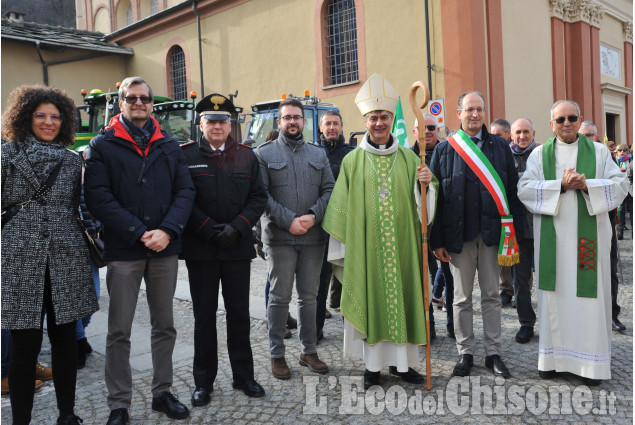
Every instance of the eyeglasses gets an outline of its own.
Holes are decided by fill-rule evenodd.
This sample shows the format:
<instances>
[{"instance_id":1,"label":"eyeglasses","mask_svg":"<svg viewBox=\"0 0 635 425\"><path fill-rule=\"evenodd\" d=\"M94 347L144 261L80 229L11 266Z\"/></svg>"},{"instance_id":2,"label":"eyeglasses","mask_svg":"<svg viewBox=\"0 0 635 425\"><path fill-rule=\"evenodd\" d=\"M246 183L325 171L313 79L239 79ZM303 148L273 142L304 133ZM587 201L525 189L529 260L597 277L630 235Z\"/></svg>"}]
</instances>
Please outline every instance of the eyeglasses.
<instances>
[{"instance_id":1,"label":"eyeglasses","mask_svg":"<svg viewBox=\"0 0 635 425\"><path fill-rule=\"evenodd\" d=\"M628 150L626 149L621 148L616 150L619 152L628 152Z\"/></svg>"},{"instance_id":2,"label":"eyeglasses","mask_svg":"<svg viewBox=\"0 0 635 425\"><path fill-rule=\"evenodd\" d=\"M567 120L571 123L577 122L579 117L574 115L571 115L567 117L559 117L554 119L554 121L558 124L562 124Z\"/></svg>"},{"instance_id":3,"label":"eyeglasses","mask_svg":"<svg viewBox=\"0 0 635 425\"><path fill-rule=\"evenodd\" d=\"M37 122L45 122L49 117L53 123L56 124L60 124L63 120L63 116L60 114L53 114L47 115L46 113L42 112L34 112L32 116L33 116L33 120Z\"/></svg>"},{"instance_id":4,"label":"eyeglasses","mask_svg":"<svg viewBox=\"0 0 635 425\"><path fill-rule=\"evenodd\" d=\"M298 121L298 122L303 120L303 117L299 115L289 116L291 115L288 115L281 117L283 121L288 122L294 121Z\"/></svg>"},{"instance_id":5,"label":"eyeglasses","mask_svg":"<svg viewBox=\"0 0 635 425\"><path fill-rule=\"evenodd\" d=\"M469 108L464 108L466 109L461 108L458 110L466 112L471 115L472 114L476 111L478 114L482 114L484 112L485 108L477 107L478 108L471 107Z\"/></svg>"},{"instance_id":6,"label":"eyeglasses","mask_svg":"<svg viewBox=\"0 0 635 425\"><path fill-rule=\"evenodd\" d=\"M140 100L142 104L150 104L153 100L152 98L145 96L126 96L128 97L124 97L125 102L129 104L136 104L138 99L139 100Z\"/></svg>"},{"instance_id":7,"label":"eyeglasses","mask_svg":"<svg viewBox=\"0 0 635 425\"><path fill-rule=\"evenodd\" d=\"M424 127L429 131L434 131L438 128L434 125L428 125Z\"/></svg>"}]
</instances>

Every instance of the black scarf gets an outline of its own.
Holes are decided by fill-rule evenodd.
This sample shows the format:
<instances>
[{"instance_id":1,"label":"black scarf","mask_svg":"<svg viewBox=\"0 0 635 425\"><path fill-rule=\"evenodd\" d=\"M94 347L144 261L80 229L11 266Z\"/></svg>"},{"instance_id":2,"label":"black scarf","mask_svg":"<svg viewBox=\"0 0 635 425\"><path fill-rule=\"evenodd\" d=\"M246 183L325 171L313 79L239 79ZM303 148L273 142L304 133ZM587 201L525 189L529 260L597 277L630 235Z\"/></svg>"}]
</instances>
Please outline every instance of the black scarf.
<instances>
[{"instance_id":1,"label":"black scarf","mask_svg":"<svg viewBox=\"0 0 635 425\"><path fill-rule=\"evenodd\" d=\"M155 129L154 122L149 117L143 128L138 127L131 122L122 114L120 116L120 120L122 124L127 131L141 150L143 151L145 150L150 139L154 133Z\"/></svg>"}]
</instances>

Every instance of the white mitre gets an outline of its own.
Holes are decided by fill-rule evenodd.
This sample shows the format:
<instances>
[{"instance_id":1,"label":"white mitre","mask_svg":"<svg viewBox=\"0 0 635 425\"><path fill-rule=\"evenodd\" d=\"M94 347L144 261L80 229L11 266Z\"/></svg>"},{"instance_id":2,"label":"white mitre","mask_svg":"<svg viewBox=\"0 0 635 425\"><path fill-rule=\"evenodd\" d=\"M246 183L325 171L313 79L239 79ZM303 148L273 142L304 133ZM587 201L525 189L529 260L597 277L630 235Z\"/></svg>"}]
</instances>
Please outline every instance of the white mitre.
<instances>
[{"instance_id":1,"label":"white mitre","mask_svg":"<svg viewBox=\"0 0 635 425\"><path fill-rule=\"evenodd\" d=\"M379 74L375 73L366 81L359 91L355 99L355 102L363 116L370 112L378 110L383 110L391 112L394 116L399 97L397 92L390 83Z\"/></svg>"}]
</instances>

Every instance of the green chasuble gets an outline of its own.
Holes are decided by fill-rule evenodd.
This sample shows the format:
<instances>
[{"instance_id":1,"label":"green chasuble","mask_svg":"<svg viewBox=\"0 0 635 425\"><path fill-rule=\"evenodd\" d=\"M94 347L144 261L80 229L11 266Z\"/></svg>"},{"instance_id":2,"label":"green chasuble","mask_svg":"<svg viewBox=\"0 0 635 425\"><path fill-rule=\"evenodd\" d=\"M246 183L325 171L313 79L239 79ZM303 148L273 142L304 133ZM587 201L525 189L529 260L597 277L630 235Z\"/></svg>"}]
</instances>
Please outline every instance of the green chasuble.
<instances>
[{"instance_id":1,"label":"green chasuble","mask_svg":"<svg viewBox=\"0 0 635 425\"><path fill-rule=\"evenodd\" d=\"M421 225L418 214L414 191L420 159L410 150L401 146L393 153L386 155L379 155L366 152L363 142L361 147L347 154L341 165L340 173L329 202L322 225L327 232L345 245L344 267L333 265L334 273L343 284L340 307L343 315L370 345L383 341L399 344L426 344L425 320L422 285ZM380 191L387 175L384 192L385 202L381 203L382 197ZM439 185L434 177L432 184Z\"/></svg>"}]
</instances>

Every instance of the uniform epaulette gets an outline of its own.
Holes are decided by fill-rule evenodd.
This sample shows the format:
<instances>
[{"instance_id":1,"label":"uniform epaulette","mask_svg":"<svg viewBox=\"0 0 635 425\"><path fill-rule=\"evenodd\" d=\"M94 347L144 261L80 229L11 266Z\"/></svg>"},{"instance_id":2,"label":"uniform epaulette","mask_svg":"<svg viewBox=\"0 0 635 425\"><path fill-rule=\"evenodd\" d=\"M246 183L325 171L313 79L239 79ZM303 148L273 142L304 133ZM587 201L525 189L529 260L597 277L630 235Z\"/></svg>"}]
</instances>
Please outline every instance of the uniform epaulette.
<instances>
[{"instance_id":1,"label":"uniform epaulette","mask_svg":"<svg viewBox=\"0 0 635 425\"><path fill-rule=\"evenodd\" d=\"M180 145L183 149L183 147L191 145L196 143L196 141L189 141L191 142L187 142Z\"/></svg>"},{"instance_id":2,"label":"uniform epaulette","mask_svg":"<svg viewBox=\"0 0 635 425\"><path fill-rule=\"evenodd\" d=\"M251 150L255 149L251 146L249 146L245 144L241 143L237 143L237 145L243 147L243 148L247 148Z\"/></svg>"}]
</instances>

